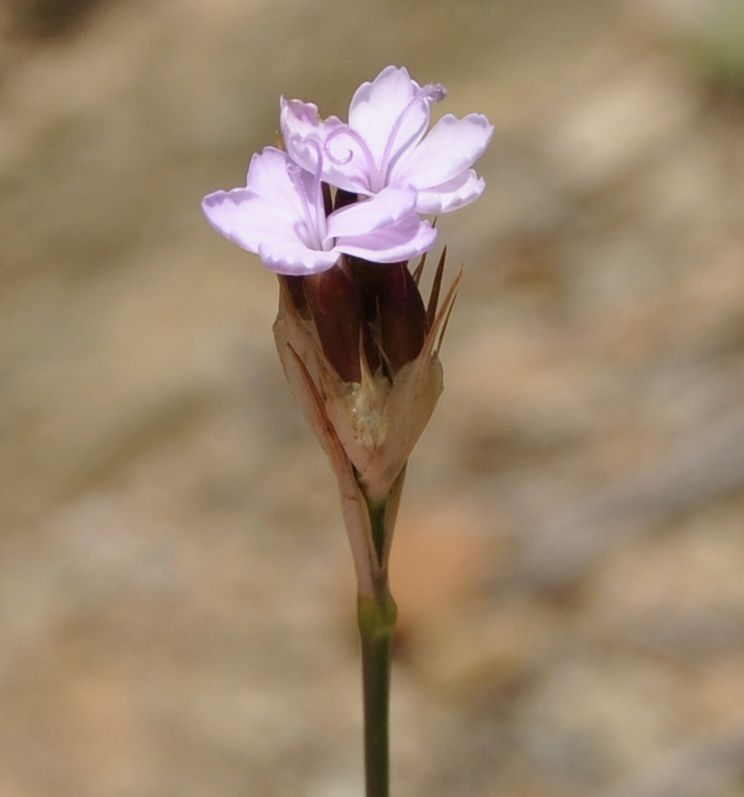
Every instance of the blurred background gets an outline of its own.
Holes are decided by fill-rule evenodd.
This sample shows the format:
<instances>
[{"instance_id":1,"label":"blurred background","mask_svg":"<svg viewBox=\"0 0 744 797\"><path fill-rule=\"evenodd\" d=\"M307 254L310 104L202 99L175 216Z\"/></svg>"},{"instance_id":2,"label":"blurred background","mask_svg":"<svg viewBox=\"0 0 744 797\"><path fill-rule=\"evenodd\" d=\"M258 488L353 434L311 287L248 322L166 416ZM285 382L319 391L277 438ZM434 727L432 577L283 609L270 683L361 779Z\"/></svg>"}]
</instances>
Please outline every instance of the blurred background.
<instances>
[{"instance_id":1,"label":"blurred background","mask_svg":"<svg viewBox=\"0 0 744 797\"><path fill-rule=\"evenodd\" d=\"M361 706L352 573L331 471L291 401L272 343L277 283L256 259L216 236L200 215L199 200L206 191L240 184L251 153L276 139L280 94L318 102L324 114L344 114L353 89L389 63L406 64L419 82L443 82L451 93L435 113L483 111L497 127L494 142L478 167L489 185L479 203L440 220L441 240L466 274L444 348L446 391L413 458L392 557L393 585L401 615L393 694L393 780L395 797L741 797L744 783L744 5L710 0L418 0L269 2L265 0L4 0L0 13L0 789L2 797L359 797L361 793Z\"/></svg>"}]
</instances>

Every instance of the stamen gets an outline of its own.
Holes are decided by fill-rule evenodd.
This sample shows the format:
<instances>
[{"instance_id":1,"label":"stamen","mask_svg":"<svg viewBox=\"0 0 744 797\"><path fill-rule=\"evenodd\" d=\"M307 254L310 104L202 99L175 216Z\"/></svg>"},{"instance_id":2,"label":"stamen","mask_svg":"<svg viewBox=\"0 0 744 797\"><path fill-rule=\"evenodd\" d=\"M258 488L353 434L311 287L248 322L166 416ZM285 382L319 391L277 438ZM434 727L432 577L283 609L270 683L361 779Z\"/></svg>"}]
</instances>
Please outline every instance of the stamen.
<instances>
[{"instance_id":1,"label":"stamen","mask_svg":"<svg viewBox=\"0 0 744 797\"><path fill-rule=\"evenodd\" d=\"M358 146L365 160L368 172L371 177L377 173L377 168L372 155L364 139L355 131L346 126L336 128L326 137L323 149L329 160L335 165L346 165L352 161L355 155L354 149L350 147L345 157L341 158L337 157L330 149L330 145L332 141L340 136L346 135ZM366 185L359 181L364 188L368 189L372 186Z\"/></svg>"},{"instance_id":2,"label":"stamen","mask_svg":"<svg viewBox=\"0 0 744 797\"><path fill-rule=\"evenodd\" d=\"M302 178L302 170L298 167L294 165L287 165L287 172L292 182L296 188L302 204L303 213L305 217L305 227L307 231L309 240L305 243L309 246L307 247L319 250L323 249L321 240L319 234L317 220L314 216L309 204L305 185Z\"/></svg>"},{"instance_id":3,"label":"stamen","mask_svg":"<svg viewBox=\"0 0 744 797\"><path fill-rule=\"evenodd\" d=\"M327 221L322 186L323 162L323 155L320 143L314 139L308 139L307 142L316 153L316 166L313 175L313 196L315 208L316 220L316 228L321 249L327 235Z\"/></svg>"}]
</instances>

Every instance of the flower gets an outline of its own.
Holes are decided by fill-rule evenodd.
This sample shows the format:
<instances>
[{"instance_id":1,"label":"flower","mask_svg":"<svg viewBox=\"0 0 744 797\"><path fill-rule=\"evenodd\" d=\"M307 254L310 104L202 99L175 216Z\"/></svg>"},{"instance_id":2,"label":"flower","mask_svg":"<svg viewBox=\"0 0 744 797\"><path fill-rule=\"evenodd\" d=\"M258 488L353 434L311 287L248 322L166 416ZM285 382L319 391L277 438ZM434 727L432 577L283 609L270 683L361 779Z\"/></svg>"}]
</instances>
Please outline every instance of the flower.
<instances>
[{"instance_id":1,"label":"flower","mask_svg":"<svg viewBox=\"0 0 744 797\"><path fill-rule=\"evenodd\" d=\"M451 114L444 115L427 134L432 104L443 99L446 94L444 87L438 84L420 86L403 67L388 66L371 82L363 83L354 94L349 109L348 125L334 116L321 121L316 105L298 100L281 99L281 128L287 150L294 161L310 172L315 172L321 161L323 178L332 185L357 194L373 196L390 187L416 189L416 212L421 213L443 213L455 210L475 200L484 191L484 182L471 167L481 157L491 140L493 128L484 115L472 113L459 120Z\"/></svg>"},{"instance_id":2,"label":"flower","mask_svg":"<svg viewBox=\"0 0 744 797\"><path fill-rule=\"evenodd\" d=\"M391 186L371 197L339 209L327 215L320 176L323 162L322 154L317 152L316 169L312 174L299 168L286 153L270 146L252 157L245 187L216 191L204 197L202 206L207 219L218 232L242 248L259 255L265 266L280 275L310 275L332 268L344 253L379 263L388 263L405 261L428 250L437 234L428 222L422 222L415 211L416 193L412 187Z\"/></svg>"}]
</instances>

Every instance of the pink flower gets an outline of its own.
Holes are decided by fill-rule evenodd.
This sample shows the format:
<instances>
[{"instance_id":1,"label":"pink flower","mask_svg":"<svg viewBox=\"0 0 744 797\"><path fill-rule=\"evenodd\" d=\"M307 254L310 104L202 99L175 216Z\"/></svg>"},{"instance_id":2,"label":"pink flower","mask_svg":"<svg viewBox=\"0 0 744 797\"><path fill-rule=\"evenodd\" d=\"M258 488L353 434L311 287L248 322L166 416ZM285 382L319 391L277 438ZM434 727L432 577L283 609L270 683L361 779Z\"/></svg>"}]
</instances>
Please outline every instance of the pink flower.
<instances>
[{"instance_id":1,"label":"pink flower","mask_svg":"<svg viewBox=\"0 0 744 797\"><path fill-rule=\"evenodd\" d=\"M324 271L335 265L343 252L379 264L405 261L427 251L437 234L427 222L422 222L416 213L416 191L410 187L390 186L375 195L326 215L320 177L323 161L321 153L317 152L315 173L304 171L283 152L273 147L268 147L251 159L245 187L216 191L204 197L202 206L207 219L218 232L244 249L258 254L269 270L286 275L307 275Z\"/></svg>"},{"instance_id":2,"label":"pink flower","mask_svg":"<svg viewBox=\"0 0 744 797\"><path fill-rule=\"evenodd\" d=\"M281 126L287 150L294 161L310 172L315 172L321 160L323 179L332 185L357 194L372 196L388 187L413 188L417 192L416 211L420 213L444 213L460 208L476 199L483 192L484 182L471 167L483 154L492 137L493 128L484 115L472 113L459 120L451 114L444 115L427 134L432 104L443 99L446 93L442 85L419 86L404 68L388 66L371 82L364 83L357 89L350 104L348 125L334 116L322 121L315 105L297 100L281 100Z\"/></svg>"}]
</instances>

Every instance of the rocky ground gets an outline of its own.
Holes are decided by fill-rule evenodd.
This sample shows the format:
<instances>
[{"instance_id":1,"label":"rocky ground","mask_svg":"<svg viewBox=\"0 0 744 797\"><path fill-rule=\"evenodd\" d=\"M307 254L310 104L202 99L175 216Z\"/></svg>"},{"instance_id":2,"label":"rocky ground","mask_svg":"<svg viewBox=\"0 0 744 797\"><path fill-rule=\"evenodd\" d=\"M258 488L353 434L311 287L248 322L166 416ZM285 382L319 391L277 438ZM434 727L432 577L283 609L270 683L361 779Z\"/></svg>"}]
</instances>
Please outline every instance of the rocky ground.
<instances>
[{"instance_id":1,"label":"rocky ground","mask_svg":"<svg viewBox=\"0 0 744 797\"><path fill-rule=\"evenodd\" d=\"M0 10L0 796L5 797L355 797L361 794L359 682L350 562L328 465L288 397L271 338L277 284L256 260L218 238L199 214L202 193L239 182L250 154L275 138L279 94L315 99L325 111L343 114L352 89L388 63L405 63L420 80L446 83L450 112L484 111L498 129L482 168L489 188L480 203L439 223L454 263L465 263L465 278L444 350L447 391L412 461L393 556L393 586L401 612L393 703L395 797L735 797L744 793L744 22L739 5L702 0L349 2L10 0Z\"/></svg>"}]
</instances>

